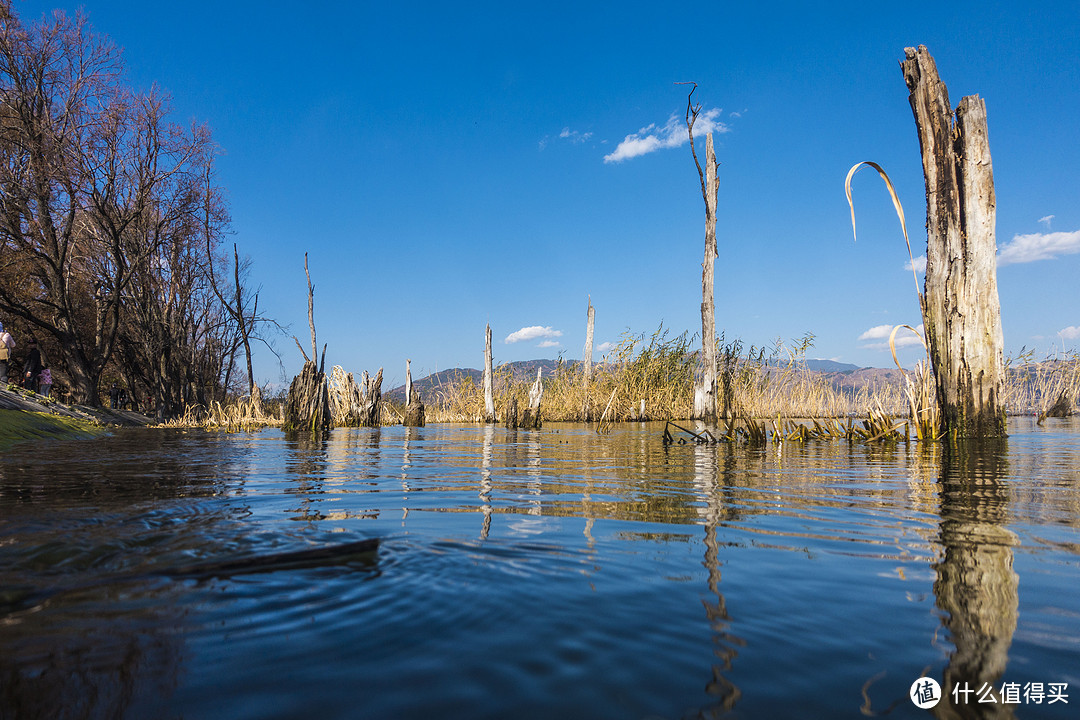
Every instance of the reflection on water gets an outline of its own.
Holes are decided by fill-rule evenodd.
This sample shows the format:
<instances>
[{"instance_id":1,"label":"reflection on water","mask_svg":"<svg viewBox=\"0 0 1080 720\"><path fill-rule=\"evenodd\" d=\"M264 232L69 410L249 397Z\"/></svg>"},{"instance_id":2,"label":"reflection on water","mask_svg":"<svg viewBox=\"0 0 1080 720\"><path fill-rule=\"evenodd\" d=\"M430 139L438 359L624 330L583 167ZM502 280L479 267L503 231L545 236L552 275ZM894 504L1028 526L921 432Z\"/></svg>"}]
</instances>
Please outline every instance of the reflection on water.
<instances>
[{"instance_id":1,"label":"reflection on water","mask_svg":"<svg viewBox=\"0 0 1080 720\"><path fill-rule=\"evenodd\" d=\"M554 424L538 432L472 425L338 430L323 439L287 438L277 431L238 435L144 431L97 440L17 448L0 459L0 718L296 717L309 715L314 696L324 717L435 715L442 717L720 717L914 715L907 688L922 674L940 679L945 699L933 712L940 718L1030 716L1032 708L952 700L952 688L994 686L1037 682L1079 685L1080 613L1073 598L1080 568L1080 422L1060 421L1042 428L1015 420L1008 441L957 448L824 442L757 448L661 444L659 424L627 425L601 437L585 426ZM1039 706L1037 717L1066 717L1079 698Z\"/></svg>"},{"instance_id":2,"label":"reflection on water","mask_svg":"<svg viewBox=\"0 0 1080 720\"><path fill-rule=\"evenodd\" d=\"M1019 538L1007 528L1010 493L1007 478L1007 439L947 447L941 471L940 538L944 556L936 566L934 589L938 607L946 613L945 624L955 648L950 655L942 686L944 700L936 709L937 717L1014 717L1013 706L1004 702L999 690L1008 664L1009 649L1017 626L1019 604L1018 577L1013 568L1013 549Z\"/></svg>"}]
</instances>

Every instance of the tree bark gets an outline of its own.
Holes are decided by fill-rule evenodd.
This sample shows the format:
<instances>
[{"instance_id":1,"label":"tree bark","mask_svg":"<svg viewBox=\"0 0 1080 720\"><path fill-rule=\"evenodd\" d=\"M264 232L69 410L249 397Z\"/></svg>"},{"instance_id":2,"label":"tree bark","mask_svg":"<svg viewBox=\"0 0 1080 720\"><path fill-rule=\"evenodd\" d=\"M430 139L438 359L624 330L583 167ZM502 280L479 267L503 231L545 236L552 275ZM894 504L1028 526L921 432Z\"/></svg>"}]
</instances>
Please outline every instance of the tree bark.
<instances>
[{"instance_id":1,"label":"tree bark","mask_svg":"<svg viewBox=\"0 0 1080 720\"><path fill-rule=\"evenodd\" d=\"M294 431L326 432L330 429L331 416L329 404L327 382L324 374L320 373L313 361L307 361L304 365L300 374L293 379L286 401L282 429L287 432Z\"/></svg>"},{"instance_id":2,"label":"tree bark","mask_svg":"<svg viewBox=\"0 0 1080 720\"><path fill-rule=\"evenodd\" d=\"M542 368L538 368L538 371L536 380L530 389L528 397L528 405L524 411L522 416L521 427L527 429L541 429L542 423L540 409L541 400L543 392L542 379Z\"/></svg>"},{"instance_id":3,"label":"tree bark","mask_svg":"<svg viewBox=\"0 0 1080 720\"><path fill-rule=\"evenodd\" d=\"M995 198L985 105L978 95L963 97L953 116L946 86L940 79L933 59L924 46L905 49L906 59L901 63L918 132L923 163L927 202L927 226L928 238L923 315L944 429L953 437L1002 437L1006 435L1005 412L1002 396L1004 374L1003 341L996 277Z\"/></svg>"},{"instance_id":4,"label":"tree bark","mask_svg":"<svg viewBox=\"0 0 1080 720\"><path fill-rule=\"evenodd\" d=\"M589 393L592 374L592 364L594 329L595 308L591 305L591 295L588 302L587 319L586 341L583 356L584 404L582 414L584 422L589 422L591 418L591 406Z\"/></svg>"},{"instance_id":5,"label":"tree bark","mask_svg":"<svg viewBox=\"0 0 1080 720\"><path fill-rule=\"evenodd\" d=\"M380 423L380 417L381 385L383 377L383 370L381 367L374 378L369 378L367 372L365 371L361 388L362 396L359 418L359 425L366 427L378 427Z\"/></svg>"},{"instance_id":6,"label":"tree bark","mask_svg":"<svg viewBox=\"0 0 1080 720\"><path fill-rule=\"evenodd\" d=\"M493 395L493 371L492 338L490 323L486 327L485 362L483 376L484 410L484 416L483 421L486 423L492 423L496 421Z\"/></svg>"}]
</instances>

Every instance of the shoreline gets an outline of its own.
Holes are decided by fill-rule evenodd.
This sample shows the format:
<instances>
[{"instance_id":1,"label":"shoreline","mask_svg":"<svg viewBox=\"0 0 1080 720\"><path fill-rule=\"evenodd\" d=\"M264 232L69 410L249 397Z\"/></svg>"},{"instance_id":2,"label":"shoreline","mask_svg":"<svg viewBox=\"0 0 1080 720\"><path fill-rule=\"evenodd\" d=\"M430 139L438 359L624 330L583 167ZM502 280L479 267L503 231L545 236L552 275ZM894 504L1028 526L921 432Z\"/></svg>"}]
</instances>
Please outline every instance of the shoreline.
<instances>
[{"instance_id":1,"label":"shoreline","mask_svg":"<svg viewBox=\"0 0 1080 720\"><path fill-rule=\"evenodd\" d=\"M5 450L18 443L42 439L57 438L95 437L105 433L109 427L143 427L155 424L155 420L137 412L65 404L27 391L13 390L0 386L0 450Z\"/></svg>"}]
</instances>

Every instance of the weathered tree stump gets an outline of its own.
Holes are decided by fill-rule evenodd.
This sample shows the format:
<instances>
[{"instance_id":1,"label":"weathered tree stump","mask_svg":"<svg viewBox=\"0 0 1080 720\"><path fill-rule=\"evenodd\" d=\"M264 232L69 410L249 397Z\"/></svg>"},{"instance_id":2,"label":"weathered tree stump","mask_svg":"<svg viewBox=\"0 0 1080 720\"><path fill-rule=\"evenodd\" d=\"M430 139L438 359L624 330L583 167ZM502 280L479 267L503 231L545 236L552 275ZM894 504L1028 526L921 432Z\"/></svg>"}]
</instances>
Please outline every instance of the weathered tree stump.
<instances>
[{"instance_id":1,"label":"weathered tree stump","mask_svg":"<svg viewBox=\"0 0 1080 720\"><path fill-rule=\"evenodd\" d=\"M514 429L518 427L519 413L518 403L516 397L512 397L507 404L507 407L505 415L505 426L510 429Z\"/></svg>"},{"instance_id":2,"label":"weathered tree stump","mask_svg":"<svg viewBox=\"0 0 1080 720\"><path fill-rule=\"evenodd\" d=\"M300 374L293 379L286 401L282 428L286 431L299 431L322 432L329 431L331 416L329 405L327 384L325 375L317 370L315 362L306 361Z\"/></svg>"},{"instance_id":3,"label":"weathered tree stump","mask_svg":"<svg viewBox=\"0 0 1080 720\"><path fill-rule=\"evenodd\" d=\"M407 427L421 427L425 425L425 407L419 396L419 392L413 388L409 404L407 405L403 425Z\"/></svg>"},{"instance_id":4,"label":"weathered tree stump","mask_svg":"<svg viewBox=\"0 0 1080 720\"><path fill-rule=\"evenodd\" d=\"M527 429L539 429L542 425L540 406L543 389L541 377L542 373L542 368L538 368L537 378L530 389L528 399L528 405L523 413L520 427Z\"/></svg>"},{"instance_id":5,"label":"weathered tree stump","mask_svg":"<svg viewBox=\"0 0 1080 720\"><path fill-rule=\"evenodd\" d=\"M374 378L369 378L367 371L363 374L360 388L361 392L360 404L358 416L358 425L364 427L378 427L380 423L380 416L381 386L383 375L383 370L381 367Z\"/></svg>"},{"instance_id":6,"label":"weathered tree stump","mask_svg":"<svg viewBox=\"0 0 1080 720\"><path fill-rule=\"evenodd\" d=\"M1005 408L1001 401L1004 376L1003 341L996 276L995 199L991 158L989 149L985 103L976 95L963 97L953 116L945 84L940 80L935 63L925 46L905 49L906 58L901 64L920 140L926 190L928 244L923 315L944 429L953 437L1004 437L1006 433Z\"/></svg>"}]
</instances>

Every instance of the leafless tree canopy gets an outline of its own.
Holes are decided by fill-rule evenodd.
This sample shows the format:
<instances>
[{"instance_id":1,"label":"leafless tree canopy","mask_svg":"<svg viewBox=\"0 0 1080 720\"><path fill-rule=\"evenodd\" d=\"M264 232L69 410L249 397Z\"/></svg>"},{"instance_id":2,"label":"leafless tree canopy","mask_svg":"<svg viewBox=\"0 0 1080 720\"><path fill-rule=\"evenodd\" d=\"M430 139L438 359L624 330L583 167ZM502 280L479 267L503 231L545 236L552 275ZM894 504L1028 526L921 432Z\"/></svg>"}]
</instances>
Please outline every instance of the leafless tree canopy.
<instances>
[{"instance_id":1,"label":"leafless tree canopy","mask_svg":"<svg viewBox=\"0 0 1080 720\"><path fill-rule=\"evenodd\" d=\"M139 93L125 84L121 54L107 38L95 34L83 15L69 17L60 11L28 25L14 15L10 0L0 0L0 308L12 329L38 337L54 370L66 376L77 401L97 403L102 383L122 383L142 401L149 396L169 414L224 392L234 380L236 358L258 324L256 296L245 287L246 266L235 252L233 258L218 256L229 220L221 189L214 184L215 149L206 126L184 127L170 121L168 97L156 87ZM219 276L234 284L233 288L219 286Z\"/></svg>"}]
</instances>

